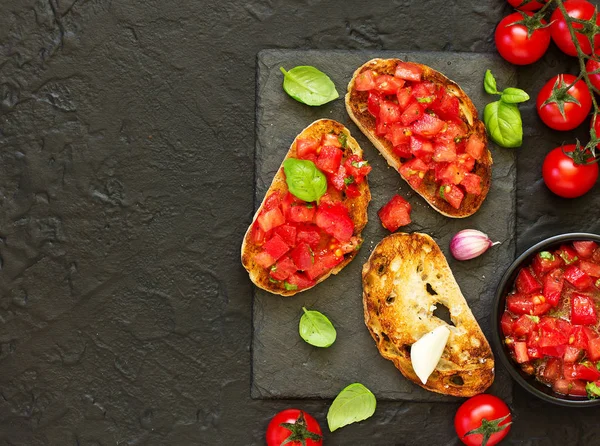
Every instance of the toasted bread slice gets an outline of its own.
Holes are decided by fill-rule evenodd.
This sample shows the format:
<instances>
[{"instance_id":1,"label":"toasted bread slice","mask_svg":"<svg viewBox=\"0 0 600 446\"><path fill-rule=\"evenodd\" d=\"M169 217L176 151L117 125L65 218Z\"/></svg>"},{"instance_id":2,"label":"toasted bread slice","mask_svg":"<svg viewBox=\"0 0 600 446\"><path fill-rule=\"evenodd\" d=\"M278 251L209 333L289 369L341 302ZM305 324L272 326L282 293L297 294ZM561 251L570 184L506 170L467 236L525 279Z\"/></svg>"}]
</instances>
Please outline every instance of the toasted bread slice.
<instances>
[{"instance_id":1,"label":"toasted bread slice","mask_svg":"<svg viewBox=\"0 0 600 446\"><path fill-rule=\"evenodd\" d=\"M425 65L414 63L422 69L423 73L422 80L442 85L459 100L460 118L466 123L468 130L468 136L475 133L485 143L485 154L476 162L473 173L481 177L481 192L478 196L467 192L458 210L453 207L439 195L439 187L436 183L434 174L432 170L427 173L422 184L417 188L412 188L421 196L436 210L447 217L462 218L470 216L478 210L487 196L491 182L491 173L492 157L487 147L487 138L485 126L478 118L477 110L468 96L458 85L439 72ZM357 91L355 87L355 80L360 73L366 70L373 70L379 74L393 75L400 59L373 59L364 64L356 70L348 86L348 92L345 97L346 108L349 115L362 132L366 135L393 168L398 171L402 164L401 159L394 153L392 143L383 137L376 134L376 119L367 109L368 91Z\"/></svg>"},{"instance_id":2,"label":"toasted bread slice","mask_svg":"<svg viewBox=\"0 0 600 446\"><path fill-rule=\"evenodd\" d=\"M288 192L283 166L280 166L260 206L255 213L253 220L244 237L241 250L241 259L243 265L249 273L251 280L256 286L272 293L284 296L290 296L310 288L324 280L332 274L337 274L355 257L362 242L361 233L368 221L367 210L371 197L367 179L357 185L360 195L351 198L328 187L328 195L338 195L334 198L341 200L348 209L348 213L354 225L353 242L355 248L343 255L343 260L323 275L316 278L313 285L303 289L286 289L284 284L273 281L269 274L269 270L262 267L255 261L255 256L262 251L262 247L252 241L252 228L264 207L268 197L277 192L284 194ZM323 134L345 135L345 144L342 162L350 155L357 155L362 158L363 153L358 143L351 135L349 130L343 125L333 120L327 119L321 119L314 122L304 129L294 140L284 159L297 157L296 145L299 139L305 139L320 140Z\"/></svg>"},{"instance_id":3,"label":"toasted bread slice","mask_svg":"<svg viewBox=\"0 0 600 446\"><path fill-rule=\"evenodd\" d=\"M494 377L494 360L492 351L457 284L444 255L431 237L420 233L395 233L385 238L377 245L363 269L363 298L365 322L383 357L392 361L404 376L425 389L444 394L462 397L467 397L483 392L492 384ZM450 330L450 335L440 361L424 385L416 375L411 364L410 353L411 346L424 335L440 325L446 325ZM433 312L437 304L442 304L449 309L453 326L434 316Z\"/></svg>"}]
</instances>

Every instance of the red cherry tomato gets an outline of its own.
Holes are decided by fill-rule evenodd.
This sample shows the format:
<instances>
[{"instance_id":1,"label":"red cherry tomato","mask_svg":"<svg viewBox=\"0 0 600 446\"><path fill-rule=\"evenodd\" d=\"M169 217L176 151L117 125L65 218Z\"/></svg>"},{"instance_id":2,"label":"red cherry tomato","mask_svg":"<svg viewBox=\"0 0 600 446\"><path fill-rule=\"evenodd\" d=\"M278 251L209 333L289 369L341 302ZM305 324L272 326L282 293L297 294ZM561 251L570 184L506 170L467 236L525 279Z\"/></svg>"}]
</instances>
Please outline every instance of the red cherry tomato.
<instances>
[{"instance_id":1,"label":"red cherry tomato","mask_svg":"<svg viewBox=\"0 0 600 446\"><path fill-rule=\"evenodd\" d=\"M528 37L528 28L522 24L513 24L524 19L520 12L515 12L505 17L498 25L495 32L495 41L497 49L501 56L509 62L518 65L525 65L530 64L540 59L544 54L548 48L551 40L549 28L543 28L535 29L532 34ZM533 16L533 12L524 12L529 16ZM546 24L547 22L542 18L541 23Z\"/></svg>"},{"instance_id":2,"label":"red cherry tomato","mask_svg":"<svg viewBox=\"0 0 600 446\"><path fill-rule=\"evenodd\" d=\"M560 74L550 79L542 88L538 94L536 104L539 116L546 125L556 130L570 130L579 126L586 118L590 112L592 104L589 89L583 80L580 80L568 90L567 94L579 101L579 105L573 102L564 102L564 118L561 113L558 104L554 102L543 105L546 100L551 97L554 87L558 80L560 85L568 86L577 79L574 75L566 74Z\"/></svg>"},{"instance_id":3,"label":"red cherry tomato","mask_svg":"<svg viewBox=\"0 0 600 446\"><path fill-rule=\"evenodd\" d=\"M267 446L280 446L284 444L287 446L322 446L322 431L317 421L308 413L298 409L290 408L277 413L271 420L267 428L266 435Z\"/></svg>"},{"instance_id":4,"label":"red cherry tomato","mask_svg":"<svg viewBox=\"0 0 600 446\"><path fill-rule=\"evenodd\" d=\"M593 126L596 133L596 137L599 138L600 138L600 115L598 115L596 119L595 124L593 118L590 122L590 128ZM600 144L596 144L598 145L596 146L600 148Z\"/></svg>"},{"instance_id":5,"label":"red cherry tomato","mask_svg":"<svg viewBox=\"0 0 600 446\"><path fill-rule=\"evenodd\" d=\"M586 71L589 73L600 69L600 61L592 59L588 59L586 66ZM600 73L594 74L589 75L590 81L595 88L600 90ZM600 57L597 53L595 57Z\"/></svg>"},{"instance_id":6,"label":"red cherry tomato","mask_svg":"<svg viewBox=\"0 0 600 446\"><path fill-rule=\"evenodd\" d=\"M510 423L512 419L509 407L502 400L495 396L488 394L479 394L467 400L460 406L455 415L454 424L456 432L461 441L466 445L473 446L478 446L482 445L483 439L483 435L479 433L464 435L474 430L480 429L484 425L495 420L496 427L491 426L491 431L496 431L490 435L486 445L492 446L498 443L507 435L510 430ZM504 420L500 421L503 417L507 417ZM481 422L484 418L487 422Z\"/></svg>"},{"instance_id":7,"label":"red cherry tomato","mask_svg":"<svg viewBox=\"0 0 600 446\"><path fill-rule=\"evenodd\" d=\"M577 56L577 52L565 20L563 15L559 8L556 8L551 17L551 32L552 38L559 48L566 54L573 56ZM564 7L569 17L585 20L591 19L596 9L593 4L585 0L570 0L564 3ZM576 37L582 50L586 54L591 54L592 48L589 39L580 33L576 33ZM594 47L598 48L600 44L600 34L594 37ZM583 25L574 23L573 28L580 29ZM596 19L596 24L600 24L600 14Z\"/></svg>"},{"instance_id":8,"label":"red cherry tomato","mask_svg":"<svg viewBox=\"0 0 600 446\"><path fill-rule=\"evenodd\" d=\"M542 4L547 2L547 0L543 0L543 3L534 0L527 3L523 4L525 0L508 0L508 3L515 8L519 10L526 11L535 11L539 9L544 5ZM520 6L522 4L524 5Z\"/></svg>"},{"instance_id":9,"label":"red cherry tomato","mask_svg":"<svg viewBox=\"0 0 600 446\"><path fill-rule=\"evenodd\" d=\"M565 198L573 198L581 196L590 190L595 184L598 177L599 169L597 163L589 164L578 164L563 152L572 153L575 149L575 144L555 148L547 154L544 160L542 168L542 176L547 187L555 194Z\"/></svg>"}]
</instances>

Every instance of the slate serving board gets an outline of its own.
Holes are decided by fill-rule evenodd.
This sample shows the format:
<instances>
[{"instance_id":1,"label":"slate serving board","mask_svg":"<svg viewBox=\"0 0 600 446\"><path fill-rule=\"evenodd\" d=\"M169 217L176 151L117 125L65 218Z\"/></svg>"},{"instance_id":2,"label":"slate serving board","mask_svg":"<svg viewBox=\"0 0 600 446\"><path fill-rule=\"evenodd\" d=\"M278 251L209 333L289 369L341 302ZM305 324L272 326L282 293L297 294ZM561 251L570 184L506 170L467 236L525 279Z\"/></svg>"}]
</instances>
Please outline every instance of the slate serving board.
<instances>
[{"instance_id":1,"label":"slate serving board","mask_svg":"<svg viewBox=\"0 0 600 446\"><path fill-rule=\"evenodd\" d=\"M476 215L463 219L449 219L436 212L404 182L348 117L342 100L354 69L373 57L393 57L421 62L440 71L459 84L471 98L481 115L485 104L496 99L484 93L483 84L485 69L491 69L501 88L517 85L515 69L492 53L464 53L372 51L263 50L257 56L255 179L255 210L259 205L294 137L314 120L321 118L334 118L348 127L363 149L365 158L374 166L369 178L372 196L369 208L369 222L363 233L365 241L359 254L344 270L310 290L285 298L255 288L253 305L252 380L251 397L259 399L282 398L334 398L341 389L353 382L363 382L380 400L435 401L456 401L456 399L426 391L404 378L394 365L380 356L363 320L361 268L378 242L389 233L380 224L377 212L396 192L408 199L413 208L411 224L402 230L425 232L433 237L446 255L455 277L488 339L491 335L490 325L491 303L497 283L515 255L516 185L515 151L490 145L494 160L492 188L486 200ZM280 66L289 69L298 65L312 65L327 73L336 85L341 98L321 107L309 107L294 100L283 92ZM304 307L321 311L328 316L337 329L337 341L325 350L310 346L299 337L298 324ZM450 238L460 229L475 228L486 232L492 240L502 242L481 257L467 262L456 261L449 255ZM512 381L497 361L495 382L489 391L509 401L512 397Z\"/></svg>"}]
</instances>

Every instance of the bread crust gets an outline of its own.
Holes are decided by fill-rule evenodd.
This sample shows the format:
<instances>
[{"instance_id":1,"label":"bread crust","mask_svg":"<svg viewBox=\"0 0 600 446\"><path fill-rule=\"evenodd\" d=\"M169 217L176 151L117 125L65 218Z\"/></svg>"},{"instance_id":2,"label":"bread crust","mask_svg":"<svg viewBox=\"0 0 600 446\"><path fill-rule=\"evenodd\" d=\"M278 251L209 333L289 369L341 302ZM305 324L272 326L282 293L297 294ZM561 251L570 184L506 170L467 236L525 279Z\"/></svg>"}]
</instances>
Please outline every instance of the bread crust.
<instances>
[{"instance_id":1,"label":"bread crust","mask_svg":"<svg viewBox=\"0 0 600 446\"><path fill-rule=\"evenodd\" d=\"M428 172L421 186L417 189L412 188L427 201L435 210L448 217L459 218L467 217L475 213L481 206L486 197L490 187L492 173L491 168L493 161L489 149L485 126L478 118L477 110L468 96L457 84L439 72L426 65L410 62L421 67L423 71L423 80L429 81L442 85L458 99L462 119L468 126L470 135L474 133L478 135L485 144L486 148L484 155L476 163L473 172L482 178L482 191L480 195L466 193L460 208L456 209L439 196L438 189L433 172ZM371 59L356 70L348 86L348 91L345 97L346 110L359 129L364 133L392 167L398 171L402 164L400 158L394 154L391 142L384 138L377 136L375 119L369 112L366 107L368 95L367 91L358 91L354 88L356 77L365 70L373 70L380 74L394 75L396 66L400 59Z\"/></svg>"},{"instance_id":2,"label":"bread crust","mask_svg":"<svg viewBox=\"0 0 600 446\"><path fill-rule=\"evenodd\" d=\"M296 156L296 144L298 139L303 138L319 139L323 134L332 133L338 135L342 133L346 134L346 147L344 151L344 159L353 154L358 155L362 157L363 153L358 143L347 128L339 122L328 119L320 119L313 122L298 134L292 143L273 180L253 218L252 222L245 234L241 249L241 256L242 264L248 272L251 280L256 286L272 293L284 296L290 296L313 287L309 287L299 290L287 290L280 285L269 281L269 272L254 262L254 255L261 251L261 247L254 244L251 239L251 229L262 209L268 196L274 192L287 193L288 189L283 170L283 161L288 158ZM346 197L342 200L348 209L350 217L354 223L354 230L353 235L358 237L362 243L361 233L368 221L367 211L371 196L367 177L363 182L357 185L360 192L360 196L353 198ZM333 274L337 274L357 255L358 249L344 255L344 260L316 281L315 285L321 282Z\"/></svg>"},{"instance_id":3,"label":"bread crust","mask_svg":"<svg viewBox=\"0 0 600 446\"><path fill-rule=\"evenodd\" d=\"M419 233L394 233L378 243L362 270L364 316L365 322L383 357L392 361L405 377L422 387L433 392L461 397L468 397L483 392L492 384L494 377L494 360L492 351L456 282L444 255L431 236ZM450 335L439 364L424 385L411 367L410 348L418 339L440 325L446 325L450 330ZM453 326L433 315L435 305L444 304L449 309Z\"/></svg>"}]
</instances>

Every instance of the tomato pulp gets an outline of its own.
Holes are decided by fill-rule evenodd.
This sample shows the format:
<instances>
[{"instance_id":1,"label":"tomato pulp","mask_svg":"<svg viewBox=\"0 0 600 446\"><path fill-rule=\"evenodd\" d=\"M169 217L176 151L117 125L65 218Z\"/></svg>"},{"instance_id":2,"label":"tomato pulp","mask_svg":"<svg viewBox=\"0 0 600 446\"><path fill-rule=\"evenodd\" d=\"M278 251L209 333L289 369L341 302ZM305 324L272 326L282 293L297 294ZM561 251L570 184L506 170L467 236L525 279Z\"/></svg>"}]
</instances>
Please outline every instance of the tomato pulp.
<instances>
[{"instance_id":1,"label":"tomato pulp","mask_svg":"<svg viewBox=\"0 0 600 446\"><path fill-rule=\"evenodd\" d=\"M522 267L518 274L513 290L506 296L506 307L500 322L505 344L514 360L524 372L533 376L540 382L552 388L555 392L568 395L585 396L587 383L600 383L600 335L597 308L600 304L600 248L595 241L582 240L563 244L559 248L536 253L531 263Z\"/></svg>"}]
</instances>

